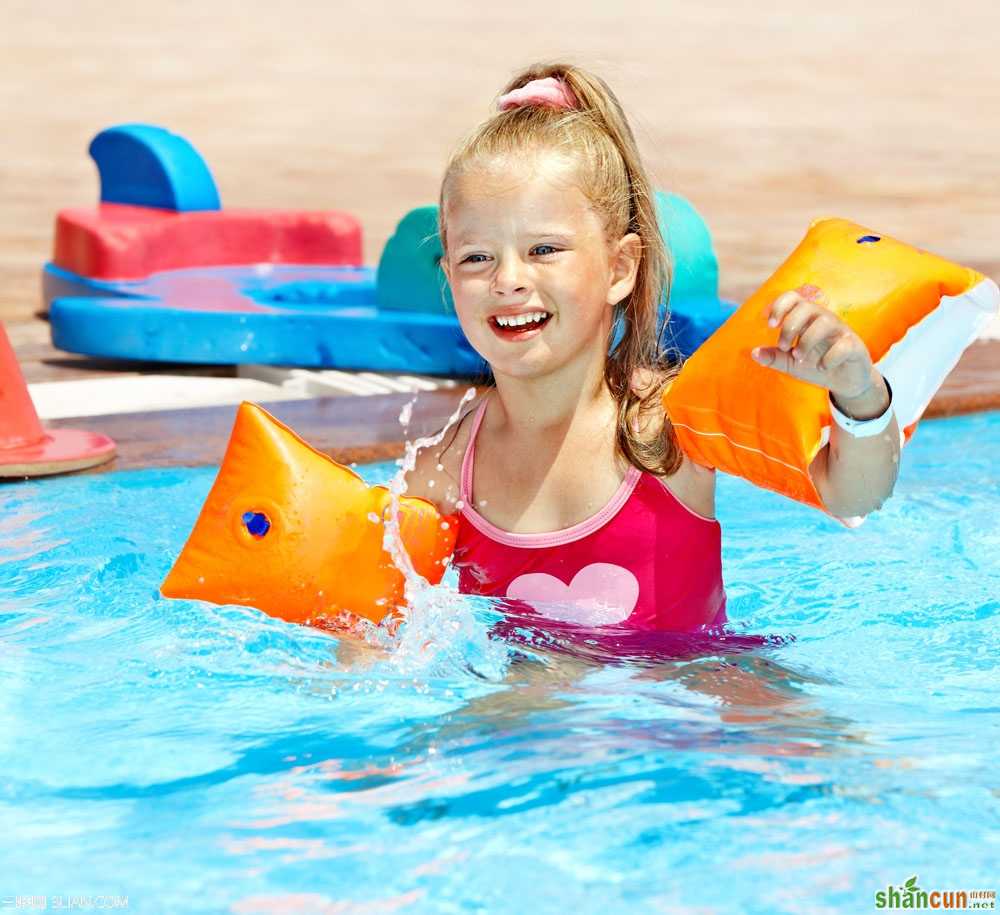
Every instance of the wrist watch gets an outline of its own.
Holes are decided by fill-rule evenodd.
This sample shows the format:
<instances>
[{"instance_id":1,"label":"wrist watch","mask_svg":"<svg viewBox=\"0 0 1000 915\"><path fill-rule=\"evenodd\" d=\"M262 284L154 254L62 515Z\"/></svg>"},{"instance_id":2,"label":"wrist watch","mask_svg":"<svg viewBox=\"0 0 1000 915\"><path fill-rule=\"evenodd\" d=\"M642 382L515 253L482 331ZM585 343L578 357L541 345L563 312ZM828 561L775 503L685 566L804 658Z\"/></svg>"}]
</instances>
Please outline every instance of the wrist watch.
<instances>
[{"instance_id":1,"label":"wrist watch","mask_svg":"<svg viewBox=\"0 0 1000 915\"><path fill-rule=\"evenodd\" d=\"M889 396L889 403L882 415L866 420L859 420L848 416L839 410L831 393L828 399L833 420L852 437L861 438L874 436L884 431L891 422L893 415L892 389L887 378L883 377Z\"/></svg>"}]
</instances>

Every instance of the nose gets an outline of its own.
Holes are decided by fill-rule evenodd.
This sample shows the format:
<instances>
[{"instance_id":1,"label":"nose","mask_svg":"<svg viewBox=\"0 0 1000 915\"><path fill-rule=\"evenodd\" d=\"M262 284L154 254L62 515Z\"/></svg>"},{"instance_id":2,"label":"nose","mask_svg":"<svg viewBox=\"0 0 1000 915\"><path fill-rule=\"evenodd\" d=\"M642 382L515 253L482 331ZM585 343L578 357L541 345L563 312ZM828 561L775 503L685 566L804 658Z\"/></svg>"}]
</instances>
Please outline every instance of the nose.
<instances>
[{"instance_id":1,"label":"nose","mask_svg":"<svg viewBox=\"0 0 1000 915\"><path fill-rule=\"evenodd\" d=\"M526 267L520 258L515 255L508 254L501 257L498 261L492 284L493 294L497 296L515 296L529 291L528 281L526 275Z\"/></svg>"}]
</instances>

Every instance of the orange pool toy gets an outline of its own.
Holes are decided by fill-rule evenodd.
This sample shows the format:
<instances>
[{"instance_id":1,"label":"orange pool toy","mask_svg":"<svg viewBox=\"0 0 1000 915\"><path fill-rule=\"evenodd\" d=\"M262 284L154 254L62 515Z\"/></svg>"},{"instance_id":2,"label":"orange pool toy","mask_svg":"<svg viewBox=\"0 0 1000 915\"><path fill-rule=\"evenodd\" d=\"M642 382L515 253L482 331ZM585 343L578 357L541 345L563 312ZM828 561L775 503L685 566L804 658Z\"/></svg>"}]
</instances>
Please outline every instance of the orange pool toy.
<instances>
[{"instance_id":1,"label":"orange pool toy","mask_svg":"<svg viewBox=\"0 0 1000 915\"><path fill-rule=\"evenodd\" d=\"M822 289L828 304L865 342L875 365L890 382L898 425L909 433L967 346L975 340L1000 309L1000 288L984 275L842 219L814 221L802 242L770 278L691 357L662 400L684 451L696 462L728 472L812 506L824 508L807 468L828 439L831 417L827 391L754 362L750 354L755 346L776 346L780 330L769 326L763 314L766 305L783 293L809 283Z\"/></svg>"},{"instance_id":2,"label":"orange pool toy","mask_svg":"<svg viewBox=\"0 0 1000 915\"><path fill-rule=\"evenodd\" d=\"M101 434L75 429L46 429L42 426L14 351L4 328L0 323L0 479L49 475L90 468L110 460L115 456L116 446L113 440Z\"/></svg>"},{"instance_id":3,"label":"orange pool toy","mask_svg":"<svg viewBox=\"0 0 1000 915\"><path fill-rule=\"evenodd\" d=\"M391 509L391 495L385 487L368 485L357 474L313 448L259 406L244 402L239 408L230 441L218 475L189 539L161 587L162 596L250 606L291 622L320 624L345 610L378 623L403 602L404 578L382 546L384 523ZM441 580L456 539L457 517L442 516L429 501L403 496L400 501L400 534L415 570L435 585Z\"/></svg>"}]
</instances>

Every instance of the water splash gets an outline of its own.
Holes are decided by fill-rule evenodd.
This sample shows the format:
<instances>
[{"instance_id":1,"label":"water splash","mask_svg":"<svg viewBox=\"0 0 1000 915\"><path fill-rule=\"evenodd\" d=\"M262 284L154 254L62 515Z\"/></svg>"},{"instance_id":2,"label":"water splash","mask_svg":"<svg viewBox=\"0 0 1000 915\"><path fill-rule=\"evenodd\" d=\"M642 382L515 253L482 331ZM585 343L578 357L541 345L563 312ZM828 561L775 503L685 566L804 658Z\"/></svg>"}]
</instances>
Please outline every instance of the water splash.
<instances>
[{"instance_id":1,"label":"water splash","mask_svg":"<svg viewBox=\"0 0 1000 915\"><path fill-rule=\"evenodd\" d=\"M383 547L404 577L404 608L402 621L393 621L368 631L368 638L391 652L390 665L397 674L441 675L454 676L460 670L494 682L502 679L508 664L508 650L504 644L490 637L490 624L496 621L491 600L461 595L447 580L433 586L415 570L403 543L400 527L400 500L407 490L406 475L414 470L420 450L438 445L459 420L463 407L476 396L476 388L469 387L439 433L410 440L406 437L417 396L402 407L399 418L404 434L404 456L396 462L399 469L387 485L390 495L389 509L384 515Z\"/></svg>"}]
</instances>

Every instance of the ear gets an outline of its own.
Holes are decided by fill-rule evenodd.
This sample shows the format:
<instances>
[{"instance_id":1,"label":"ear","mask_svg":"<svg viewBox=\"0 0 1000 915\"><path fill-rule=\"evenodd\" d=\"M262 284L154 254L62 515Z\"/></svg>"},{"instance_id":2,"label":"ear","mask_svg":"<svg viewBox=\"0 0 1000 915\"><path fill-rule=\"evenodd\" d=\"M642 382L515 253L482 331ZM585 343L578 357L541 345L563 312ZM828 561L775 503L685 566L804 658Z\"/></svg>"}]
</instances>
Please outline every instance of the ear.
<instances>
[{"instance_id":1,"label":"ear","mask_svg":"<svg viewBox=\"0 0 1000 915\"><path fill-rule=\"evenodd\" d=\"M628 296L634 288L638 270L641 261L642 243L640 236L635 233L629 233L622 237L613 247L611 265L611 276L612 282L607 293L607 304L616 305Z\"/></svg>"}]
</instances>

